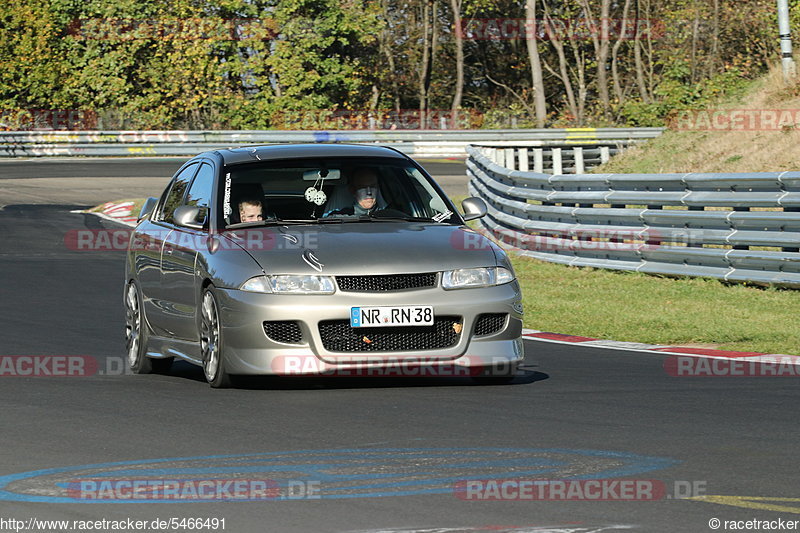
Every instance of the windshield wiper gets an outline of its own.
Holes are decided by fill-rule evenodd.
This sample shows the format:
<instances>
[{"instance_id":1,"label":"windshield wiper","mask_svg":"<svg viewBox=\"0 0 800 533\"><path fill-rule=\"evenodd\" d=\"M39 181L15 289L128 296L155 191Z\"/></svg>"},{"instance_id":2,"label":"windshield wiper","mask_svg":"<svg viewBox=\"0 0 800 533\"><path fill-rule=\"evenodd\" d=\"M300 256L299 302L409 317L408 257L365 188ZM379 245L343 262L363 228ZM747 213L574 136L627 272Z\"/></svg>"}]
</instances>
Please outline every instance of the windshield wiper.
<instances>
[{"instance_id":1,"label":"windshield wiper","mask_svg":"<svg viewBox=\"0 0 800 533\"><path fill-rule=\"evenodd\" d=\"M368 222L379 222L383 221L390 222L425 222L436 223L442 221L427 217L417 217L405 215L386 215L365 214L361 215L334 215L317 219L316 222L321 223Z\"/></svg>"},{"instance_id":2,"label":"windshield wiper","mask_svg":"<svg viewBox=\"0 0 800 533\"><path fill-rule=\"evenodd\" d=\"M371 214L364 217L368 220L379 221L391 221L414 222L437 222L433 219L428 217L402 216L387 216L375 215Z\"/></svg>"},{"instance_id":3,"label":"windshield wiper","mask_svg":"<svg viewBox=\"0 0 800 533\"><path fill-rule=\"evenodd\" d=\"M296 225L313 224L317 222L317 219L277 219L278 224L283 225Z\"/></svg>"}]
</instances>

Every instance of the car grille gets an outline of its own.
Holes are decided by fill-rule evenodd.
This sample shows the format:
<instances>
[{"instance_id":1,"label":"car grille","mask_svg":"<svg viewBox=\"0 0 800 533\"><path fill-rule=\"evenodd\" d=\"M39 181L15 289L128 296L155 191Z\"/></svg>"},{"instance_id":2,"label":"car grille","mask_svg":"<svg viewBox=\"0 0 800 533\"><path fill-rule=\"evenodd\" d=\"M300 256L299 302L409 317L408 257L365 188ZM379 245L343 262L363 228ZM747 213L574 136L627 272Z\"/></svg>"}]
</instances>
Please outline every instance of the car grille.
<instances>
[{"instance_id":1,"label":"car grille","mask_svg":"<svg viewBox=\"0 0 800 533\"><path fill-rule=\"evenodd\" d=\"M368 352L389 351L394 352L443 349L455 346L459 341L461 330L461 317L443 316L434 318L434 326L412 326L351 328L348 320L329 320L319 322L319 331L325 349L332 352Z\"/></svg>"},{"instance_id":2,"label":"car grille","mask_svg":"<svg viewBox=\"0 0 800 533\"><path fill-rule=\"evenodd\" d=\"M474 331L474 336L480 336L494 334L501 330L505 324L506 320L507 314L503 313L494 313L490 314L482 314L478 316Z\"/></svg>"},{"instance_id":3,"label":"car grille","mask_svg":"<svg viewBox=\"0 0 800 533\"><path fill-rule=\"evenodd\" d=\"M404 274L384 275L348 276L337 276L336 280L339 286L340 290L352 292L382 292L435 287L437 282L437 273Z\"/></svg>"},{"instance_id":4,"label":"car grille","mask_svg":"<svg viewBox=\"0 0 800 533\"><path fill-rule=\"evenodd\" d=\"M291 344L297 344L302 342L302 333L298 322L294 321L264 321L263 326L267 337L276 342Z\"/></svg>"}]
</instances>

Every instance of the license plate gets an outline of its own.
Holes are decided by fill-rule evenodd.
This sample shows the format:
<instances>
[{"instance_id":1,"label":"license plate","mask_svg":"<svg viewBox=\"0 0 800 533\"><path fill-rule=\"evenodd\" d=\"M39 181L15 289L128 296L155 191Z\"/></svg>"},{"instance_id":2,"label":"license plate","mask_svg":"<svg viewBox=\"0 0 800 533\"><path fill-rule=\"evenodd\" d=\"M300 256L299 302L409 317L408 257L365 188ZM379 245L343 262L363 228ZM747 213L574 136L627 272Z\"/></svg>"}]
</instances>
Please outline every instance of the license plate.
<instances>
[{"instance_id":1,"label":"license plate","mask_svg":"<svg viewBox=\"0 0 800 533\"><path fill-rule=\"evenodd\" d=\"M350 324L352 328L367 327L412 326L429 326L434 324L433 306L402 306L396 307L384 306L382 307L351 307Z\"/></svg>"}]
</instances>

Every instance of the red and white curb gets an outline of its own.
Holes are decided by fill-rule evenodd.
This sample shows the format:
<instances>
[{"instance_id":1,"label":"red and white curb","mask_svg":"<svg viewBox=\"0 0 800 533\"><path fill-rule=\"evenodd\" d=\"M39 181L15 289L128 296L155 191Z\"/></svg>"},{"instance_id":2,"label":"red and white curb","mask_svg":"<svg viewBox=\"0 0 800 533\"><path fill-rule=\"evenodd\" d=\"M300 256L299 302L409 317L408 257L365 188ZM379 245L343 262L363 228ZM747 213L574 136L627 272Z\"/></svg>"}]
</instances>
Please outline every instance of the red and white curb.
<instances>
[{"instance_id":1,"label":"red and white curb","mask_svg":"<svg viewBox=\"0 0 800 533\"><path fill-rule=\"evenodd\" d=\"M132 213L134 202L124 202L120 203L108 202L102 205L101 211L88 213L87 211L72 211L76 213L93 214L107 220L118 222L130 227L135 227L137 220L137 215Z\"/></svg>"},{"instance_id":2,"label":"red and white curb","mask_svg":"<svg viewBox=\"0 0 800 533\"><path fill-rule=\"evenodd\" d=\"M529 329L524 329L522 335L524 339L528 339L553 343L608 349L682 356L702 358L722 359L760 363L772 363L779 360L782 364L788 364L800 366L800 356L783 354L771 354L755 352L731 351L689 347L656 345L641 343L604 340L594 338L541 331Z\"/></svg>"}]
</instances>

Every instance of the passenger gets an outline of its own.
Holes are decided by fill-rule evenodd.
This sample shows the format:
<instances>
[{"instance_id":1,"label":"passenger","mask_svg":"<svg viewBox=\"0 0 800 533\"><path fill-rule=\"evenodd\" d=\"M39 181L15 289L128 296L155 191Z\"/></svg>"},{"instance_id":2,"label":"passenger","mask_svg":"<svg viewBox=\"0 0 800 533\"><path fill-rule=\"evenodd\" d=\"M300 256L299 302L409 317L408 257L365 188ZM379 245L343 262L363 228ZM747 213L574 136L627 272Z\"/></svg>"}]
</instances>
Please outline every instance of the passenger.
<instances>
[{"instance_id":1,"label":"passenger","mask_svg":"<svg viewBox=\"0 0 800 533\"><path fill-rule=\"evenodd\" d=\"M255 198L245 198L239 202L239 209L240 223L261 221L264 219L262 202Z\"/></svg>"}]
</instances>

